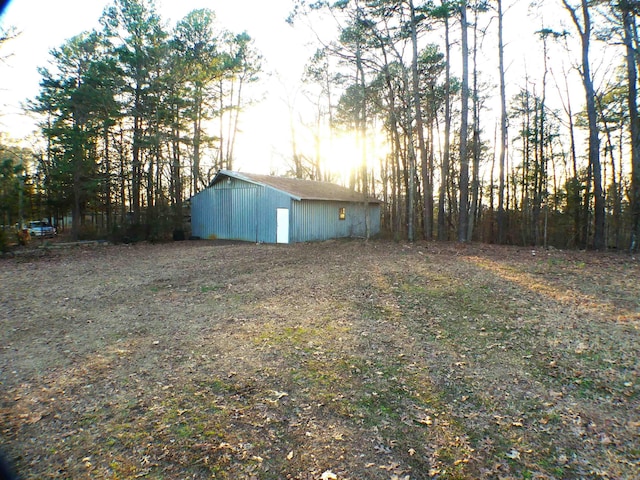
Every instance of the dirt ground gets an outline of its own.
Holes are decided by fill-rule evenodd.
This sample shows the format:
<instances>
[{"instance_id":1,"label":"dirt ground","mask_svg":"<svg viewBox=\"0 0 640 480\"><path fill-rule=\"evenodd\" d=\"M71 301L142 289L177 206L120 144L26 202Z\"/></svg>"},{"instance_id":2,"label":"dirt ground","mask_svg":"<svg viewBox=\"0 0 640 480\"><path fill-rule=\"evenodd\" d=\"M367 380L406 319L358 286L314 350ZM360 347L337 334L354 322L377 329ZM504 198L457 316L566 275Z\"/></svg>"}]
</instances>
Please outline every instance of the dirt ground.
<instances>
[{"instance_id":1,"label":"dirt ground","mask_svg":"<svg viewBox=\"0 0 640 480\"><path fill-rule=\"evenodd\" d=\"M164 244L100 245L44 249L0 260L0 449L23 479L69 478L148 479L506 479L637 478L640 471L640 260L633 256L476 245L342 241L292 245L263 245L190 241Z\"/></svg>"}]
</instances>

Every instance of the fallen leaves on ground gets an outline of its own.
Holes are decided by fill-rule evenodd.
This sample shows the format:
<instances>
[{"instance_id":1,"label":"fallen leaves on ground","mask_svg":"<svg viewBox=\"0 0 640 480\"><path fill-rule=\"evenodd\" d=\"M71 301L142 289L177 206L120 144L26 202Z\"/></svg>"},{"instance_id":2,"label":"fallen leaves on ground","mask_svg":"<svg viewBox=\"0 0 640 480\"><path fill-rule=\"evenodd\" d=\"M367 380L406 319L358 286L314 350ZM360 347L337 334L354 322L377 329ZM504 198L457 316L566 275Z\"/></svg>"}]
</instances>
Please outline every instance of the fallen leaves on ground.
<instances>
[{"instance_id":1,"label":"fallen leaves on ground","mask_svg":"<svg viewBox=\"0 0 640 480\"><path fill-rule=\"evenodd\" d=\"M281 246L203 242L97 247L0 260L4 319L0 356L0 424L4 449L22 478L258 478L321 479L632 478L638 470L636 446L640 440L639 353L640 300L637 294L640 263L628 255L536 250L480 245L333 241L324 243Z\"/></svg>"}]
</instances>

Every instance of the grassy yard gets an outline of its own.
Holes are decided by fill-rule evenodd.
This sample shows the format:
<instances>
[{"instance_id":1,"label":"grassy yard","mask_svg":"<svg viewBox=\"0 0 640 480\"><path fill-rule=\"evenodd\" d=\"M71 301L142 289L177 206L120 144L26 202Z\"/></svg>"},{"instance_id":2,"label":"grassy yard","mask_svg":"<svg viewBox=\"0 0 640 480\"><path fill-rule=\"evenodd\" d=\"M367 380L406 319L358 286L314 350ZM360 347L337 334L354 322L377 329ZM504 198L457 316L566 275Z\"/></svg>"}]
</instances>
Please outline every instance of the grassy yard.
<instances>
[{"instance_id":1,"label":"grassy yard","mask_svg":"<svg viewBox=\"0 0 640 480\"><path fill-rule=\"evenodd\" d=\"M640 258L622 255L475 245L341 241L286 246L220 243L199 241L159 245L95 246L50 250L0 260L0 430L0 448L22 478L192 479L507 479L638 478L640 467Z\"/></svg>"}]
</instances>

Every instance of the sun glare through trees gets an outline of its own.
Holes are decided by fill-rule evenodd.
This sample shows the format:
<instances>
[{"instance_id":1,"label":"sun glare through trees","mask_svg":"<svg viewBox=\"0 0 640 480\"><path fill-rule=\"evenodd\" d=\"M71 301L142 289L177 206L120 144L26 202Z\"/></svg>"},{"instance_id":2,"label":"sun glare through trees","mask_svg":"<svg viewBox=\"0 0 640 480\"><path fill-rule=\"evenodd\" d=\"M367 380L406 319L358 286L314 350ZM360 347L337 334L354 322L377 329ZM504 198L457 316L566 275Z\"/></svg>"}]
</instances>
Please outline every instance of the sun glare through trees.
<instances>
[{"instance_id":1,"label":"sun glare through trees","mask_svg":"<svg viewBox=\"0 0 640 480\"><path fill-rule=\"evenodd\" d=\"M283 15L259 43L242 27L232 29L216 21L215 12L194 0L195 9L178 20L167 21L155 0L112 0L106 7L96 30L76 33L52 51L47 64L40 69L40 91L26 102L28 114L38 119L39 127L22 175L16 175L12 158L2 181L25 196L26 216L70 223L74 237L81 235L82 225L104 234L128 221L147 229L165 230L181 222L184 202L207 185L218 169L235 169L338 182L383 200L382 229L399 240L433 239L597 249L637 250L640 244L640 127L637 109L637 9L634 2L588 2L584 0L539 0L530 4L504 0L440 1L401 0L318 2L295 0L272 4ZM18 223L18 201L3 207L3 224ZM291 38L289 45L264 53L273 37ZM1 48L14 41L3 24ZM264 14L264 2L247 3ZM3 139L2 151L10 152L11 140Z\"/></svg>"}]
</instances>

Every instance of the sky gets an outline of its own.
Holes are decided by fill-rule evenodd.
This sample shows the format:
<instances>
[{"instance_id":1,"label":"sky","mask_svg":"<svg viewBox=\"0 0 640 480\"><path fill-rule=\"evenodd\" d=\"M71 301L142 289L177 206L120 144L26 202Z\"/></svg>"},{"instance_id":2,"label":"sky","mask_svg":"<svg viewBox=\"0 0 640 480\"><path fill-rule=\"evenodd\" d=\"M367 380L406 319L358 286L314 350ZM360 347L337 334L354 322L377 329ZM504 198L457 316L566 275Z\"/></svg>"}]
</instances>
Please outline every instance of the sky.
<instances>
[{"instance_id":1,"label":"sky","mask_svg":"<svg viewBox=\"0 0 640 480\"><path fill-rule=\"evenodd\" d=\"M292 0L155 0L162 20L172 27L189 12L198 8L208 8L214 11L221 27L236 33L246 31L255 41L255 45L263 57L262 81L255 93L262 100L242 117L242 134L236 147L237 168L260 173L269 173L280 168L284 157L289 155L289 115L285 100L295 96L306 62L315 50L311 44L311 32L289 26L285 21L292 8ZM25 115L22 106L27 99L32 99L38 94L40 77L37 71L38 67L46 67L50 57L49 52L61 46L68 39L84 31L100 28L99 19L105 7L111 4L111 0L11 0L0 17L0 29L14 28L21 34L0 48L0 57L7 57L0 61L0 131L18 140L27 137L36 129L35 120ZM261 162L255 162L256 156L260 156Z\"/></svg>"},{"instance_id":2,"label":"sky","mask_svg":"<svg viewBox=\"0 0 640 480\"><path fill-rule=\"evenodd\" d=\"M155 0L159 14L170 28L195 8L208 8L214 11L221 27L236 33L246 31L255 41L255 46L263 57L263 70L259 84L254 87L252 97L261 100L242 114L239 136L236 143L234 169L257 173L286 174L291 153L291 136L289 104L299 105L304 103L300 82L305 66L317 47L314 34L301 22L294 28L285 22L292 8L293 0ZM99 19L105 7L111 4L111 0L12 0L0 17L0 28L14 27L20 33L17 38L5 43L0 50L0 132L8 133L14 139L29 139L32 132L36 130L34 119L25 115L21 105L38 94L40 77L37 71L38 67L46 67L51 49L60 47L66 40L84 31L99 27ZM505 14L505 31L508 98L524 86L526 77L535 77L541 74L541 46L534 32L544 26L561 29L560 19L566 16L558 0L550 0L531 12L529 0L514 0ZM331 168L339 166L345 173L358 158L350 144L334 145L328 156L332 163ZM490 34L484 41L479 65L488 72L497 72L496 38ZM557 75L571 65L564 65L565 54L551 53ZM582 101L580 84L571 89L574 111ZM483 78L494 85L488 103L497 105L497 79ZM459 59L454 52L452 68L459 68ZM548 94L553 98L556 88L550 86ZM483 22L495 22L495 18L485 17ZM300 125L298 135L306 128Z\"/></svg>"}]
</instances>

